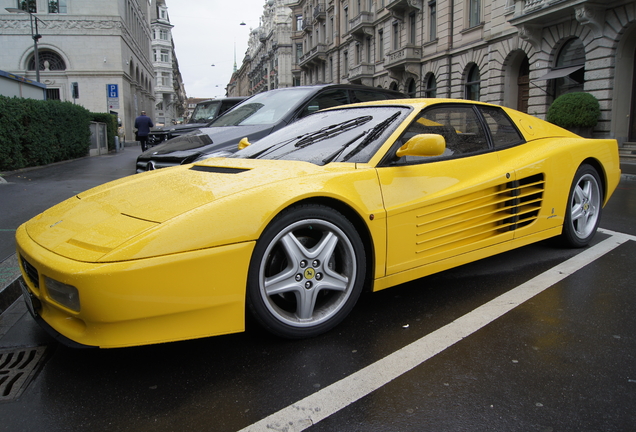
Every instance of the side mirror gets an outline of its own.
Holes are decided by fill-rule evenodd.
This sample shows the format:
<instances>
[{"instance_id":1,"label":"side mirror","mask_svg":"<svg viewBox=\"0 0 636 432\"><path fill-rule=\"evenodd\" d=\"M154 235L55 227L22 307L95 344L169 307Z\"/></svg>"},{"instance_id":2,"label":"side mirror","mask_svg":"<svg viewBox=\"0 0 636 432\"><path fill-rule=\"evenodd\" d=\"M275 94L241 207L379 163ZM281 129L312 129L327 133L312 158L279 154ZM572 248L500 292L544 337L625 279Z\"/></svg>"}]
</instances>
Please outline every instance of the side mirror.
<instances>
[{"instance_id":1,"label":"side mirror","mask_svg":"<svg viewBox=\"0 0 636 432\"><path fill-rule=\"evenodd\" d=\"M409 139L404 145L399 148L396 154L397 157L410 156L428 157L441 156L444 152L446 148L444 136L436 134L418 134Z\"/></svg>"},{"instance_id":2,"label":"side mirror","mask_svg":"<svg viewBox=\"0 0 636 432\"><path fill-rule=\"evenodd\" d=\"M238 150L241 150L251 145L251 143L249 142L247 137L245 137L241 139L238 145Z\"/></svg>"}]
</instances>

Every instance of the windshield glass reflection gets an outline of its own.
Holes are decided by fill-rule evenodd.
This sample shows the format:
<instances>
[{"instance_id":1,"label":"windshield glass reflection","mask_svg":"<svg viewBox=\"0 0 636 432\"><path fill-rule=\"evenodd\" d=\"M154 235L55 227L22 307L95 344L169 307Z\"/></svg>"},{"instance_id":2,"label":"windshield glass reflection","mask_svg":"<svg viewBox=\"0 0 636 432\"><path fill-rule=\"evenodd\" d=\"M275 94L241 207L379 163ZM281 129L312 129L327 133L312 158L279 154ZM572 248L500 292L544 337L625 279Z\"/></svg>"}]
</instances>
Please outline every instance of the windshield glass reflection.
<instances>
[{"instance_id":1,"label":"windshield glass reflection","mask_svg":"<svg viewBox=\"0 0 636 432\"><path fill-rule=\"evenodd\" d=\"M292 124L260 140L256 143L236 153L230 157L243 158L290 160L304 161L320 165L324 165L330 162L367 162L410 112L410 108L400 107L362 107L358 108L345 108L316 113Z\"/></svg>"},{"instance_id":2,"label":"windshield glass reflection","mask_svg":"<svg viewBox=\"0 0 636 432\"><path fill-rule=\"evenodd\" d=\"M274 124L281 120L287 113L293 111L299 103L307 97L314 89L301 88L282 91L266 92L258 94L241 104L230 110L216 120L211 123L210 127L236 126L263 125Z\"/></svg>"}]
</instances>

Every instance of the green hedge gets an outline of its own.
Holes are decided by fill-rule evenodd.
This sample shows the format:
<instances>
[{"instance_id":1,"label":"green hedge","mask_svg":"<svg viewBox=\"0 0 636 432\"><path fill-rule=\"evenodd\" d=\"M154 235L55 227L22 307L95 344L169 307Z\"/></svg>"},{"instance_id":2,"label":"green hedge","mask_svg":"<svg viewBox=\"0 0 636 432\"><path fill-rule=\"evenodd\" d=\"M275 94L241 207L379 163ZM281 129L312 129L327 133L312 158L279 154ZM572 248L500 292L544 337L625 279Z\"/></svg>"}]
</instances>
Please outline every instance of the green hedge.
<instances>
[{"instance_id":1,"label":"green hedge","mask_svg":"<svg viewBox=\"0 0 636 432\"><path fill-rule=\"evenodd\" d=\"M90 132L89 125L92 118L90 112L81 106L68 102L35 100L15 97L11 98L0 96L0 171L8 171L26 167L43 165L64 160L86 156L89 150L90 142Z\"/></svg>"},{"instance_id":2,"label":"green hedge","mask_svg":"<svg viewBox=\"0 0 636 432\"><path fill-rule=\"evenodd\" d=\"M600 106L598 101L593 95L583 92L572 92L560 96L553 102L548 111L547 116L547 121L556 125L567 129L572 128L591 128L595 127L600 116Z\"/></svg>"}]
</instances>

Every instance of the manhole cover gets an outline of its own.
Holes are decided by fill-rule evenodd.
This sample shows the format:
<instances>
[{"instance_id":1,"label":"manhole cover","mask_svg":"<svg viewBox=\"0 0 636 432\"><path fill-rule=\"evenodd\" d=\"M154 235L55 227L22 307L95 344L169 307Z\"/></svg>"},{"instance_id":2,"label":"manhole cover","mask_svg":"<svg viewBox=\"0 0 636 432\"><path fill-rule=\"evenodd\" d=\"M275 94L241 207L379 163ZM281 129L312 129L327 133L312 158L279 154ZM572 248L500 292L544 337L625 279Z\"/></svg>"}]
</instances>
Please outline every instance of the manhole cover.
<instances>
[{"instance_id":1,"label":"manhole cover","mask_svg":"<svg viewBox=\"0 0 636 432\"><path fill-rule=\"evenodd\" d=\"M32 347L8 349L0 350L0 402L11 401L17 399L27 387L31 380L43 363L44 354L46 350L46 346Z\"/></svg>"}]
</instances>

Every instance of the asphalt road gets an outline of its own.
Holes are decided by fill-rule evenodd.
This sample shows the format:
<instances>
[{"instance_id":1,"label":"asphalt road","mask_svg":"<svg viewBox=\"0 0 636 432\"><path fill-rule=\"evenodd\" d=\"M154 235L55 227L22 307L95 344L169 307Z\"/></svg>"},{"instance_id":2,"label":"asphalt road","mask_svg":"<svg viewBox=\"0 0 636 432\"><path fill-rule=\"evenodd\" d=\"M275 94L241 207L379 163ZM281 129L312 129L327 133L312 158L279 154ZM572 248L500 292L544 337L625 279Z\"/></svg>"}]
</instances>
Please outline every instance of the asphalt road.
<instances>
[{"instance_id":1,"label":"asphalt road","mask_svg":"<svg viewBox=\"0 0 636 432\"><path fill-rule=\"evenodd\" d=\"M269 336L250 322L246 333L153 346L110 350L74 350L59 345L42 332L18 301L0 317L0 359L39 348L32 379L17 398L0 401L0 431L177 431L296 430L332 431L636 431L636 310L634 280L636 273L636 177L625 176L601 218L602 229L590 247L581 250L563 249L552 241L546 241L362 297L350 317L335 330L316 338L290 342ZM128 149L123 153L84 161L95 166L84 171L88 175L76 184L71 181L76 162L42 169L56 171L41 175L33 171L19 179L7 178L12 184L0 186L0 199L4 206L4 188L14 188L26 199L51 205L53 191L68 196L92 186L89 172L94 171L102 183L107 176L134 169L135 152ZM40 212L16 199L10 206L27 218ZM113 165L102 171L100 163Z\"/></svg>"}]
</instances>

